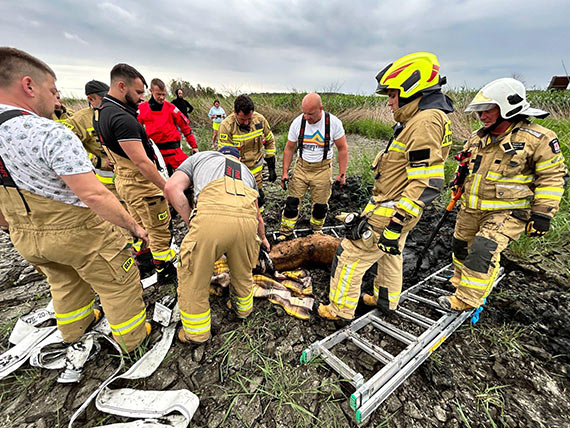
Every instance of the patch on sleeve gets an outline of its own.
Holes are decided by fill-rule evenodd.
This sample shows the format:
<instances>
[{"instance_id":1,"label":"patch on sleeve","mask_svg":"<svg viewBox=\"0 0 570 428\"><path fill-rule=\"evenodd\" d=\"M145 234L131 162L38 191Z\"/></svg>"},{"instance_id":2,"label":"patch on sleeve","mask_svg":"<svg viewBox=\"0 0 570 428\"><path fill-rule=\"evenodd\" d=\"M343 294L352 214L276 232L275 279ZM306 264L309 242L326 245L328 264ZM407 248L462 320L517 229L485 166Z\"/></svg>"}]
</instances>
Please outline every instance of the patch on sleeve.
<instances>
[{"instance_id":1,"label":"patch on sleeve","mask_svg":"<svg viewBox=\"0 0 570 428\"><path fill-rule=\"evenodd\" d=\"M561 151L559 142L557 138L556 138L549 142L549 145L551 149L554 154L559 154Z\"/></svg>"},{"instance_id":2,"label":"patch on sleeve","mask_svg":"<svg viewBox=\"0 0 570 428\"><path fill-rule=\"evenodd\" d=\"M222 141L227 141L228 139L228 134L223 134L223 133L219 135L219 140Z\"/></svg>"},{"instance_id":3,"label":"patch on sleeve","mask_svg":"<svg viewBox=\"0 0 570 428\"><path fill-rule=\"evenodd\" d=\"M255 125L255 129L258 130L263 128L263 124L262 123L258 123Z\"/></svg>"},{"instance_id":4,"label":"patch on sleeve","mask_svg":"<svg viewBox=\"0 0 570 428\"><path fill-rule=\"evenodd\" d=\"M430 150L431 149L427 148L426 149L422 149L410 151L409 154L409 161L411 162L420 161L424 160L429 159L430 155Z\"/></svg>"}]
</instances>

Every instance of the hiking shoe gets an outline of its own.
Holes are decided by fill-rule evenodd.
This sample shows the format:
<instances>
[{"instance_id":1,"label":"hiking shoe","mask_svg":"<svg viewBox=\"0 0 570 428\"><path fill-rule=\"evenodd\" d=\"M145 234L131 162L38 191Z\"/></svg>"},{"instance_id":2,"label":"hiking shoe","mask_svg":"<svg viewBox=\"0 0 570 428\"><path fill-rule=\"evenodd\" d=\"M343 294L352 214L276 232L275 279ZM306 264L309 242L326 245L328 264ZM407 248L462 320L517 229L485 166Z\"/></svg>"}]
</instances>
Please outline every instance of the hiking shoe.
<instances>
[{"instance_id":1,"label":"hiking shoe","mask_svg":"<svg viewBox=\"0 0 570 428\"><path fill-rule=\"evenodd\" d=\"M370 306L376 306L377 304L377 300L375 296L371 295L365 293L365 294L362 295L362 300L365 305Z\"/></svg>"},{"instance_id":2,"label":"hiking shoe","mask_svg":"<svg viewBox=\"0 0 570 428\"><path fill-rule=\"evenodd\" d=\"M467 304L452 294L451 296L441 296L437 299L439 304L443 309L457 311L463 311L467 310L474 309L474 307Z\"/></svg>"},{"instance_id":3,"label":"hiking shoe","mask_svg":"<svg viewBox=\"0 0 570 428\"><path fill-rule=\"evenodd\" d=\"M157 273L157 285L161 286L162 285L177 284L177 270L174 265L173 261L163 262L161 261L157 263L155 260L156 271Z\"/></svg>"}]
</instances>

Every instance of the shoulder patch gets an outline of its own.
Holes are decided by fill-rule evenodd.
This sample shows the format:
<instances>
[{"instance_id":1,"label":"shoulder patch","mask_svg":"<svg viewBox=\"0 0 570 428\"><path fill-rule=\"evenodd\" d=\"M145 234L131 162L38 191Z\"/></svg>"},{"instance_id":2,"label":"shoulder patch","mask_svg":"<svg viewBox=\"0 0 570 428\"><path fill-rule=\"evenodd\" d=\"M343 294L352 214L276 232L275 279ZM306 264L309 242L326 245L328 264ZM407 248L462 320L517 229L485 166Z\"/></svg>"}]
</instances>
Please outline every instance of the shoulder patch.
<instances>
[{"instance_id":1,"label":"shoulder patch","mask_svg":"<svg viewBox=\"0 0 570 428\"><path fill-rule=\"evenodd\" d=\"M529 133L537 138L540 138L543 134L535 130L528 128L521 127L520 129L519 127L519 131L523 131Z\"/></svg>"},{"instance_id":2,"label":"shoulder patch","mask_svg":"<svg viewBox=\"0 0 570 428\"><path fill-rule=\"evenodd\" d=\"M554 154L558 154L562 151L561 150L558 138L554 138L553 140L549 142L549 145L551 149Z\"/></svg>"}]
</instances>

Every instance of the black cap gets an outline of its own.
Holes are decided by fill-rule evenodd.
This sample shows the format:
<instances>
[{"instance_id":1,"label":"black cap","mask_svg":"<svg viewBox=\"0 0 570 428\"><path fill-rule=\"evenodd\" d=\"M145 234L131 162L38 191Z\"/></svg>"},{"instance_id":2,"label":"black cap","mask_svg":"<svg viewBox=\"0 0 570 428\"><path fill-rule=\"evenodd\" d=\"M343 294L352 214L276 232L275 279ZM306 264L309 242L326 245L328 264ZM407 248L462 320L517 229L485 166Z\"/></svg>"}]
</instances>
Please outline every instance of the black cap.
<instances>
[{"instance_id":1,"label":"black cap","mask_svg":"<svg viewBox=\"0 0 570 428\"><path fill-rule=\"evenodd\" d=\"M230 155L239 159L240 157L240 151L237 147L231 146L222 146L218 151L223 154L226 155Z\"/></svg>"},{"instance_id":2,"label":"black cap","mask_svg":"<svg viewBox=\"0 0 570 428\"><path fill-rule=\"evenodd\" d=\"M109 89L108 85L102 82L96 80L92 80L88 82L87 82L85 86L85 95L97 94L98 95L103 96L107 93Z\"/></svg>"}]
</instances>

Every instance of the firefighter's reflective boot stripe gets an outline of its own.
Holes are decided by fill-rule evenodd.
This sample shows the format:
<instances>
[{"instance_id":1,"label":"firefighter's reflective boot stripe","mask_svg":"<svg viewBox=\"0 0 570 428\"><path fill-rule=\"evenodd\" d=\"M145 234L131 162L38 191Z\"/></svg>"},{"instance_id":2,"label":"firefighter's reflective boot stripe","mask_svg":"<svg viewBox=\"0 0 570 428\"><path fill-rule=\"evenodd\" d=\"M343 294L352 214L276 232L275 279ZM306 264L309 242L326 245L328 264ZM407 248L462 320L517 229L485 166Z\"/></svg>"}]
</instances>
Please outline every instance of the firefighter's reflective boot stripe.
<instances>
[{"instance_id":1,"label":"firefighter's reflective boot stripe","mask_svg":"<svg viewBox=\"0 0 570 428\"><path fill-rule=\"evenodd\" d=\"M93 309L94 291L99 295L105 313L112 327L115 340L127 351L134 349L145 337L144 321L146 314L137 270L125 237L113 226L88 209L61 203L20 190L30 211L24 215L13 201L20 197L16 189L0 187L1 209L10 224L11 240L23 257L42 271L47 277L53 299L58 328L65 342L72 342L82 335L94 319Z\"/></svg>"},{"instance_id":2,"label":"firefighter's reflective boot stripe","mask_svg":"<svg viewBox=\"0 0 570 428\"><path fill-rule=\"evenodd\" d=\"M307 162L302 159L298 159L295 164L292 176L289 183L289 192L288 196L302 201L308 189L311 195L312 209L310 223L313 230L317 231L321 230L324 224L328 207L327 206L331 194L332 178L332 160L328 160L313 163ZM299 209L301 204L298 205L296 216L288 216L288 210L283 210L281 224L280 233L287 236L293 232L298 216Z\"/></svg>"},{"instance_id":3,"label":"firefighter's reflective boot stripe","mask_svg":"<svg viewBox=\"0 0 570 428\"><path fill-rule=\"evenodd\" d=\"M332 314L347 319L353 318L360 294L362 279L365 273L374 263L378 262L378 273L374 283L374 293L377 298L381 287L388 290L387 296L391 296L388 303L389 309L395 309L398 305L402 284L402 256L388 254L380 250L377 245L380 234L385 226L390 222L390 217L374 215L374 232L368 239L362 238L356 241L343 239L334 258L331 272L333 272L330 280L329 309ZM403 228L399 243L400 252L403 250L408 233L416 224L418 220L412 220ZM380 293L381 298L384 293Z\"/></svg>"},{"instance_id":4,"label":"firefighter's reflective boot stripe","mask_svg":"<svg viewBox=\"0 0 570 428\"><path fill-rule=\"evenodd\" d=\"M169 230L170 214L168 204L161 191L152 183L142 176L137 167L129 160L120 156L114 156L116 174L115 185L119 194L127 206L129 212L138 224L148 232L150 240L150 247L154 260L166 262L175 259L176 253L170 248L171 234Z\"/></svg>"},{"instance_id":5,"label":"firefighter's reflective boot stripe","mask_svg":"<svg viewBox=\"0 0 570 428\"><path fill-rule=\"evenodd\" d=\"M178 300L185 338L194 342L204 342L211 336L211 318L209 300L209 286L215 263L225 252L231 276L230 296L233 308L239 317L246 317L251 313L253 306L253 285L252 270L257 262L260 242L257 236L257 211L255 205L258 193L241 183L240 190L237 185L235 195L227 192L226 176L210 182L199 195L196 214L191 220L190 229L181 246L180 261L178 268ZM239 197L239 193L246 194Z\"/></svg>"},{"instance_id":6,"label":"firefighter's reflective boot stripe","mask_svg":"<svg viewBox=\"0 0 570 428\"><path fill-rule=\"evenodd\" d=\"M472 307L479 307L490 292L493 283L499 269L500 254L508 245L510 241L519 239L525 228L525 222L513 217L510 210L506 211L494 211L490 212L471 210L462 207L457 217L453 241L454 251L453 257L455 268L454 278L459 278L455 296Z\"/></svg>"}]
</instances>

